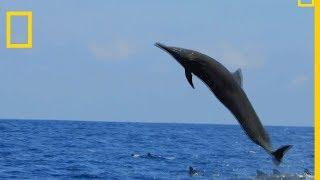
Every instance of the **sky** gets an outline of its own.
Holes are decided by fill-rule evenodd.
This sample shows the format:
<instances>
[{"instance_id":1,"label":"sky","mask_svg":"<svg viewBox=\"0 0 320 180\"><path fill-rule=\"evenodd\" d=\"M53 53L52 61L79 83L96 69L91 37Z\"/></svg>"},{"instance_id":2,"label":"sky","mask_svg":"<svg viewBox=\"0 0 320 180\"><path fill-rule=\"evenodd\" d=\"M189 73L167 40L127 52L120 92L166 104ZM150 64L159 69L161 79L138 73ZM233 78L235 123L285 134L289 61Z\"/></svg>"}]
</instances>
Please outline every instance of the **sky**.
<instances>
[{"instance_id":1,"label":"sky","mask_svg":"<svg viewBox=\"0 0 320 180\"><path fill-rule=\"evenodd\" d=\"M22 1L18 0L1 0L0 5L0 119L37 119L136 122L199 123L230 124L237 124L235 118L216 98L198 78L194 78L195 89L191 88L185 77L183 68L170 56L154 46L154 42L196 50L215 58L231 71L241 68L243 75L243 87L263 124L268 125L313 126L313 9L298 8L295 0L285 1L272 0L258 1L253 0L243 1L236 0L224 1L219 0L189 1L150 1L146 0L130 1L118 0L100 1L56 0L47 1L39 0ZM5 49L5 12L15 10L28 10L33 12L33 49ZM13 22L13 40L18 42L26 39L26 19L16 18Z\"/></svg>"}]
</instances>

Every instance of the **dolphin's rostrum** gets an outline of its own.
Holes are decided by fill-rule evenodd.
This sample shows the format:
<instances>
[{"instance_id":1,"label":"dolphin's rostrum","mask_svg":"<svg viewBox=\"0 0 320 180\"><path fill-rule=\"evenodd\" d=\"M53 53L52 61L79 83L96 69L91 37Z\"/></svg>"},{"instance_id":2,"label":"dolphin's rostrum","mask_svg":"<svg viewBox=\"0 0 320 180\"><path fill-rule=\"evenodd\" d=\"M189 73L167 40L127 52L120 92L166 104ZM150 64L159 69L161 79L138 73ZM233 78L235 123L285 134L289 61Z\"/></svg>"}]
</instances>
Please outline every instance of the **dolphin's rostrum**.
<instances>
[{"instance_id":1,"label":"dolphin's rostrum","mask_svg":"<svg viewBox=\"0 0 320 180\"><path fill-rule=\"evenodd\" d=\"M240 68L234 73L232 73L228 70L220 63L214 59L204 54L192 50L176 47L167 46L159 43L154 44L171 55L185 68L185 75L192 88L194 88L192 80L192 74L196 75L199 79L203 81L213 93L232 113L238 121L245 132L253 142L257 144L263 148L274 157L276 164L280 164L284 154L288 150L293 146L289 145L286 145L273 152L270 139L259 119L247 96L242 88L242 74Z\"/></svg>"}]
</instances>

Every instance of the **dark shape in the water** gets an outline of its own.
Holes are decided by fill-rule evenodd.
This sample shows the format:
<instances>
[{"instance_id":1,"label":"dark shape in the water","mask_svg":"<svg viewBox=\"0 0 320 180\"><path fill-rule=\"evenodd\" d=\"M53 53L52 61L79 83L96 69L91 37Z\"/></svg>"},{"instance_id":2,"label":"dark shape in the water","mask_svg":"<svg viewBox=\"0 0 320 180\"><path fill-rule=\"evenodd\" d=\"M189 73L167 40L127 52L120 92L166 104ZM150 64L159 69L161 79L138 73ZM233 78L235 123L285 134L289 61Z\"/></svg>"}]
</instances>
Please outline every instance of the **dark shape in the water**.
<instances>
[{"instance_id":1,"label":"dark shape in the water","mask_svg":"<svg viewBox=\"0 0 320 180\"><path fill-rule=\"evenodd\" d=\"M311 175L311 172L307 169L305 169L304 172L305 175Z\"/></svg>"},{"instance_id":2,"label":"dark shape in the water","mask_svg":"<svg viewBox=\"0 0 320 180\"><path fill-rule=\"evenodd\" d=\"M191 176L195 176L199 174L197 172L193 167L189 166L189 175Z\"/></svg>"},{"instance_id":3,"label":"dark shape in the water","mask_svg":"<svg viewBox=\"0 0 320 180\"><path fill-rule=\"evenodd\" d=\"M260 177L267 176L267 174L259 170L257 170L256 173L257 173L257 177Z\"/></svg>"},{"instance_id":4,"label":"dark shape in the water","mask_svg":"<svg viewBox=\"0 0 320 180\"><path fill-rule=\"evenodd\" d=\"M284 154L288 150L293 146L290 145L284 146L273 152L269 137L261 123L256 113L242 87L242 77L240 69L233 73L229 72L223 65L214 59L208 56L195 51L177 47L171 47L158 43L154 44L171 55L185 68L185 74L188 81L193 88L192 73L202 80L215 95L232 113L236 118L244 130L251 140L263 148L274 157L276 164L280 164Z\"/></svg>"},{"instance_id":5,"label":"dark shape in the water","mask_svg":"<svg viewBox=\"0 0 320 180\"><path fill-rule=\"evenodd\" d=\"M279 170L275 169L273 169L273 175L280 175L281 174Z\"/></svg>"},{"instance_id":6,"label":"dark shape in the water","mask_svg":"<svg viewBox=\"0 0 320 180\"><path fill-rule=\"evenodd\" d=\"M156 159L165 160L166 158L159 155L153 154L149 152L145 155L140 156L143 158L154 159Z\"/></svg>"},{"instance_id":7,"label":"dark shape in the water","mask_svg":"<svg viewBox=\"0 0 320 180\"><path fill-rule=\"evenodd\" d=\"M140 155L138 154L132 153L131 156L135 158L140 157Z\"/></svg>"}]
</instances>

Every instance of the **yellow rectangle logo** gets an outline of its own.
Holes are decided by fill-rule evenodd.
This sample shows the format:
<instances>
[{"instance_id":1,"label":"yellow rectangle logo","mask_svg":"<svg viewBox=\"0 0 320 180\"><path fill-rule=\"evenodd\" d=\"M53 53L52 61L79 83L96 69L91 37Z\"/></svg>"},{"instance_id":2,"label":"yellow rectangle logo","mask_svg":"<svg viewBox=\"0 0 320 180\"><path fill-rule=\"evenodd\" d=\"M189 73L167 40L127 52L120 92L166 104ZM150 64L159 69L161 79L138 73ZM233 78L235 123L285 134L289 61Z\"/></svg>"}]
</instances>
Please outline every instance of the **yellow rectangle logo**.
<instances>
[{"instance_id":1,"label":"yellow rectangle logo","mask_svg":"<svg viewBox=\"0 0 320 180\"><path fill-rule=\"evenodd\" d=\"M310 7L314 7L314 1L316 0L310 0L310 2L302 2L302 0L298 0L298 7L306 8Z\"/></svg>"},{"instance_id":2,"label":"yellow rectangle logo","mask_svg":"<svg viewBox=\"0 0 320 180\"><path fill-rule=\"evenodd\" d=\"M6 16L6 47L9 48L32 48L32 11L7 11ZM11 36L11 29L12 25L11 21L13 16L23 16L27 17L27 42L25 43L12 43Z\"/></svg>"}]
</instances>

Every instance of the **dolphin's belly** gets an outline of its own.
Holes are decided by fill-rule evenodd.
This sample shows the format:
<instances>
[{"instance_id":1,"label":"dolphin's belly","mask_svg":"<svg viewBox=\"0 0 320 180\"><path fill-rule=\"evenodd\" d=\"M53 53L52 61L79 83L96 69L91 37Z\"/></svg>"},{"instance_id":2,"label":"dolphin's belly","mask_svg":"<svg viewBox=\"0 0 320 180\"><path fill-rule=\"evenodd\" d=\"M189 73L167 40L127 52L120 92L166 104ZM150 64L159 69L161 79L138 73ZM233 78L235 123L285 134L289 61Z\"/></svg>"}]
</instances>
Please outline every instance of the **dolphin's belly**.
<instances>
[{"instance_id":1,"label":"dolphin's belly","mask_svg":"<svg viewBox=\"0 0 320 180\"><path fill-rule=\"evenodd\" d=\"M237 84L235 84L236 82L229 79L228 80L221 78L210 78L210 74L203 75L202 73L199 78L202 80L225 107L230 110L240 124L244 131L249 136L252 141L266 149L271 151L272 148L269 137L259 119L259 118L242 88Z\"/></svg>"},{"instance_id":2,"label":"dolphin's belly","mask_svg":"<svg viewBox=\"0 0 320 180\"><path fill-rule=\"evenodd\" d=\"M224 98L223 99L223 103L232 113L236 118L248 136L256 143L260 145L266 149L271 151L272 148L271 145L269 137L263 126L261 122L245 93L244 93L242 89L238 89L240 90L234 90L227 93L226 93Z\"/></svg>"}]
</instances>

